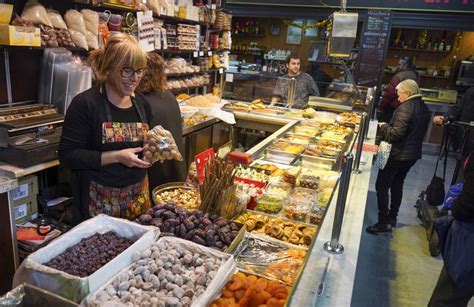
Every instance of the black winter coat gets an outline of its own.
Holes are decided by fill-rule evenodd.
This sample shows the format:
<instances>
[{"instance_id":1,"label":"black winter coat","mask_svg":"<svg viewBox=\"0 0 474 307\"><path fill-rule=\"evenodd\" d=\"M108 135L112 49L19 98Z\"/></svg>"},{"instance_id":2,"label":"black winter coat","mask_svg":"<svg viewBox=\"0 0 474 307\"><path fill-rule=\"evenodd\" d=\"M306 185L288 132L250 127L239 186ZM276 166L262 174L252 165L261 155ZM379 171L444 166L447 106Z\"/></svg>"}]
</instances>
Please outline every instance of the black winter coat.
<instances>
[{"instance_id":1,"label":"black winter coat","mask_svg":"<svg viewBox=\"0 0 474 307\"><path fill-rule=\"evenodd\" d=\"M401 161L416 160L420 159L422 155L422 147L423 141L430 119L430 113L427 107L421 98L421 95L413 95L406 101L397 107L389 124L382 126L381 128L383 139L392 144L390 158Z\"/></svg>"}]
</instances>

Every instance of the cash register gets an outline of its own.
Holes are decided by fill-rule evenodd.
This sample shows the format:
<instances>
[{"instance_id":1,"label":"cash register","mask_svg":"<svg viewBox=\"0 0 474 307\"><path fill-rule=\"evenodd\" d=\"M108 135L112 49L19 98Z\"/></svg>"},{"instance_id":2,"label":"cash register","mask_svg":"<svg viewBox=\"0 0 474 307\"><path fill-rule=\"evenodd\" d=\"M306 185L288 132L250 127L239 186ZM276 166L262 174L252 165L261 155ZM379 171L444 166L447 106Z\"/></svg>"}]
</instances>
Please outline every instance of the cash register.
<instances>
[{"instance_id":1,"label":"cash register","mask_svg":"<svg viewBox=\"0 0 474 307\"><path fill-rule=\"evenodd\" d=\"M16 165L22 167L26 167L45 162L57 159L59 143L62 131L62 127L64 120L64 116L58 113L54 106L47 104L34 104L30 105L0 109L0 161Z\"/></svg>"}]
</instances>

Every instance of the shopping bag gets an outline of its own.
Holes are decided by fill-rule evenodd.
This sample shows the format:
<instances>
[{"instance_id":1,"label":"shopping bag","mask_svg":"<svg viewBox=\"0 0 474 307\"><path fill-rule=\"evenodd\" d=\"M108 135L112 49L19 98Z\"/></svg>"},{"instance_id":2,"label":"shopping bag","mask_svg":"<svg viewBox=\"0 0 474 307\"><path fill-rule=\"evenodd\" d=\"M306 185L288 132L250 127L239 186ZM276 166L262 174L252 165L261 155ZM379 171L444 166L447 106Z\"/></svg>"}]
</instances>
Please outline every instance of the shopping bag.
<instances>
[{"instance_id":1,"label":"shopping bag","mask_svg":"<svg viewBox=\"0 0 474 307\"><path fill-rule=\"evenodd\" d=\"M385 141L382 141L379 145L377 155L375 161L375 165L380 169L384 169L390 156L390 152L393 145Z\"/></svg>"}]
</instances>

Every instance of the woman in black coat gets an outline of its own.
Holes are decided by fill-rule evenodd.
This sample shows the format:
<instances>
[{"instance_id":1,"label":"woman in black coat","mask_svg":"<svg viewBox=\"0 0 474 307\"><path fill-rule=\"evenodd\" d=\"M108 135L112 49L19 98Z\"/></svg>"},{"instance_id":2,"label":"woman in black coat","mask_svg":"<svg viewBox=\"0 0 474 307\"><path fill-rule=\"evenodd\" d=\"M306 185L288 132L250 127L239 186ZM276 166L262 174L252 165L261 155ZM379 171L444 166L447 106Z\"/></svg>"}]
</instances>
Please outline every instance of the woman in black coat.
<instances>
[{"instance_id":1,"label":"woman in black coat","mask_svg":"<svg viewBox=\"0 0 474 307\"><path fill-rule=\"evenodd\" d=\"M422 100L417 83L412 80L405 80L398 84L396 88L401 105L397 107L389 124L381 124L381 129L384 140L392 144L390 155L387 163L383 170L379 170L376 183L376 187L378 207L378 223L372 226L367 227L366 231L373 234L381 232L390 232L396 225L396 221L403 194L403 183L410 169L422 155L422 144L430 118L430 113L426 105ZM389 189L390 191L390 207L389 204Z\"/></svg>"},{"instance_id":2,"label":"woman in black coat","mask_svg":"<svg viewBox=\"0 0 474 307\"><path fill-rule=\"evenodd\" d=\"M181 115L178 103L175 97L170 91L166 89L166 77L164 73L164 63L162 58L157 53L149 52L148 59L147 70L136 90L142 93L150 107L153 115L151 123L152 127L160 125L165 129L170 131L176 143L181 154L184 155L184 147ZM157 186L165 183L186 181L186 166L184 161L167 160L162 163L156 163L148 169L149 186L151 192Z\"/></svg>"}]
</instances>

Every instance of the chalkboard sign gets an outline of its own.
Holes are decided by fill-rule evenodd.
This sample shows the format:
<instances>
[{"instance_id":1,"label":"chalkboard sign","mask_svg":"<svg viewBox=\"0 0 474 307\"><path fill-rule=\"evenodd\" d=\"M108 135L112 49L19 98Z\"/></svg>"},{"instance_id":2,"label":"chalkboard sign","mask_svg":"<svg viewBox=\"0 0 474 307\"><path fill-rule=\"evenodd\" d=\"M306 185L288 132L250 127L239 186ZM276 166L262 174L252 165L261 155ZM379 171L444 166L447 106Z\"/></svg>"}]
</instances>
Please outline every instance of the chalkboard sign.
<instances>
[{"instance_id":1,"label":"chalkboard sign","mask_svg":"<svg viewBox=\"0 0 474 307\"><path fill-rule=\"evenodd\" d=\"M431 11L454 12L465 13L474 12L474 1L470 0L347 0L347 8L354 9L383 9L392 10L415 11ZM340 0L326 0L322 1L312 0L292 0L291 3L287 0L225 0L226 4L254 5L271 6L318 7L327 7L340 8Z\"/></svg>"},{"instance_id":2,"label":"chalkboard sign","mask_svg":"<svg viewBox=\"0 0 474 307\"><path fill-rule=\"evenodd\" d=\"M368 10L366 16L364 26L361 36L358 57L356 75L356 84L364 86L378 86L381 80L383 72L386 53L390 37L391 21L392 16L391 11L377 10Z\"/></svg>"}]
</instances>

